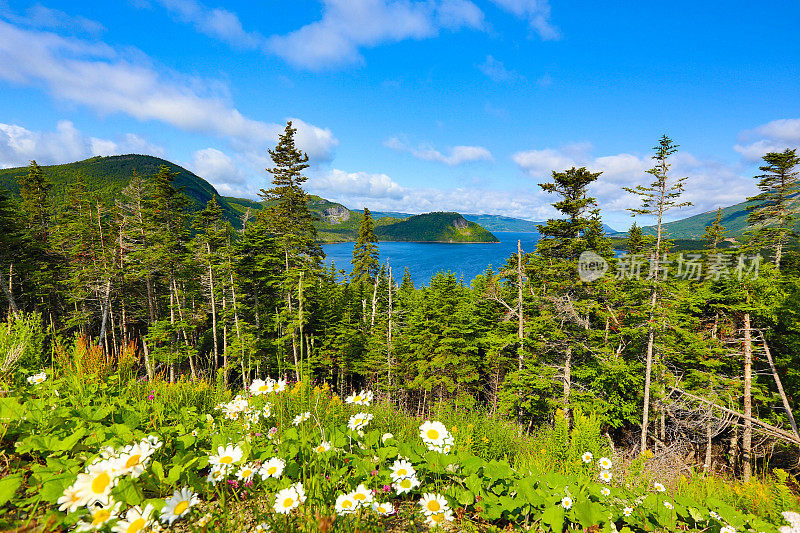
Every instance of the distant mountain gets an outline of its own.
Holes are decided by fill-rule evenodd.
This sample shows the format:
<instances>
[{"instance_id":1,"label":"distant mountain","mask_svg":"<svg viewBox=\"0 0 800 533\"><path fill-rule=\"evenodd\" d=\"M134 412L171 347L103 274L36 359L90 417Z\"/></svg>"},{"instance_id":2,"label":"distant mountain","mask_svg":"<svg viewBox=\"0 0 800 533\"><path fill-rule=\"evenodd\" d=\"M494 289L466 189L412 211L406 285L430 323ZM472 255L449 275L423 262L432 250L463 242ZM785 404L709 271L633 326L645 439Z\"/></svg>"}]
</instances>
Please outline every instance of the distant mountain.
<instances>
[{"instance_id":1,"label":"distant mountain","mask_svg":"<svg viewBox=\"0 0 800 533\"><path fill-rule=\"evenodd\" d=\"M471 222L458 213L452 212L436 212L412 216L395 223L375 228L378 239L398 241L462 243L471 242L499 242L498 238L475 222Z\"/></svg>"},{"instance_id":2,"label":"distant mountain","mask_svg":"<svg viewBox=\"0 0 800 533\"><path fill-rule=\"evenodd\" d=\"M464 218L468 220L479 224L488 230L494 232L538 232L537 227L538 222L531 221L522 219L498 215L476 214L463 214Z\"/></svg>"}]
</instances>

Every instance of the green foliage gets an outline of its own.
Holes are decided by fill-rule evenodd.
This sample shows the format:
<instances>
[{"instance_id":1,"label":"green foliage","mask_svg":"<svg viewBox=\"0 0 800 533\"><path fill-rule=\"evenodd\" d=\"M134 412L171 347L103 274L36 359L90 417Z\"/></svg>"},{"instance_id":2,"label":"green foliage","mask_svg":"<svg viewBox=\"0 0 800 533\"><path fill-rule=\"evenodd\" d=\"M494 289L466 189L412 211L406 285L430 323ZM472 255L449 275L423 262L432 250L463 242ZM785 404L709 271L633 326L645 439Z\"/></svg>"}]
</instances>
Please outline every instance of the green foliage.
<instances>
[{"instance_id":1,"label":"green foliage","mask_svg":"<svg viewBox=\"0 0 800 533\"><path fill-rule=\"evenodd\" d=\"M449 212L435 212L420 215L416 215L392 224L378 227L376 231L377 236L383 240L418 242L499 242L496 237L476 223L467 221L464 217L457 213Z\"/></svg>"},{"instance_id":2,"label":"green foliage","mask_svg":"<svg viewBox=\"0 0 800 533\"><path fill-rule=\"evenodd\" d=\"M28 372L38 372L44 363L43 356L44 333L42 329L41 317L37 312L27 313L10 314L5 322L0 323L0 371L4 377L11 378L18 366Z\"/></svg>"}]
</instances>

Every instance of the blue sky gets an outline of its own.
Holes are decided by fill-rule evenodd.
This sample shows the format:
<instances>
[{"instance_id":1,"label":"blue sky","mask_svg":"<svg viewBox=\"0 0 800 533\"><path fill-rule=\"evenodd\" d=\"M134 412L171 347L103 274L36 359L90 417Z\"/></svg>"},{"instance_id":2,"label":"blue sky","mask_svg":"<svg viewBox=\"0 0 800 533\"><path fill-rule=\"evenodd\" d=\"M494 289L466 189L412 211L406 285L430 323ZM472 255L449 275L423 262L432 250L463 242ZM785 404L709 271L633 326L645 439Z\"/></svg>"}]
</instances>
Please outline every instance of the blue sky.
<instances>
[{"instance_id":1,"label":"blue sky","mask_svg":"<svg viewBox=\"0 0 800 533\"><path fill-rule=\"evenodd\" d=\"M800 144L800 37L794 25L800 14L800 2L730 2L614 3L571 0L264 0L257 2L178 0L134 0L105 3L49 0L44 3L0 0L0 166L66 162L96 155L149 152L185 166L212 182L222 194L251 197L267 183L268 152L288 118L298 127L298 142L311 156L308 189L352 208L414 212L437 210L500 214L538 220L552 215L551 201L537 186L553 171L576 165L604 172L593 188L608 224L621 230L631 223L625 210L637 201L620 188L646 182L652 148L665 132L681 146L672 166L676 176L688 176L686 198L696 204L671 219L739 202L756 190L753 176L763 153Z\"/></svg>"}]
</instances>

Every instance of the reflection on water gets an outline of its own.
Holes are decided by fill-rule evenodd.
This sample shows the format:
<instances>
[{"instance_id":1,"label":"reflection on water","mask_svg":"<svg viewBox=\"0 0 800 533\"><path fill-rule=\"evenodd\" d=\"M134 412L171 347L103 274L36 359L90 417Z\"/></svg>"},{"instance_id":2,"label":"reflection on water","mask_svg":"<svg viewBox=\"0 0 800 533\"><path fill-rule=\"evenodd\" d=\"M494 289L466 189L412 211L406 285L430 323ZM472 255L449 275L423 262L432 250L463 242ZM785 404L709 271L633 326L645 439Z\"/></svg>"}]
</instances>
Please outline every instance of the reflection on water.
<instances>
[{"instance_id":1,"label":"reflection on water","mask_svg":"<svg viewBox=\"0 0 800 533\"><path fill-rule=\"evenodd\" d=\"M486 270L490 265L496 270L502 267L510 256L517 252L517 241L521 240L523 253L534 252L539 233L501 232L494 232L501 243L473 244L386 242L379 242L380 260L383 264L388 260L392 268L393 277L397 282L401 281L405 268L408 267L415 286L427 285L434 274L440 271L451 271L468 283L477 275ZM333 261L337 268L350 272L353 247L353 243L323 244L328 266Z\"/></svg>"}]
</instances>

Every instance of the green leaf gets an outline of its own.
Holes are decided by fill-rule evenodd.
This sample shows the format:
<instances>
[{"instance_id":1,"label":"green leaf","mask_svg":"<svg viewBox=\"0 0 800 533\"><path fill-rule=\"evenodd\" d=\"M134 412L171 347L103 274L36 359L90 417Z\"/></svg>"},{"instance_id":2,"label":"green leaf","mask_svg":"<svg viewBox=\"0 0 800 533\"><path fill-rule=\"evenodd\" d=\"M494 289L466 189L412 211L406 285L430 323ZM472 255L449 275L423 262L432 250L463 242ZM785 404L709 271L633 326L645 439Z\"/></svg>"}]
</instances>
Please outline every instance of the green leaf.
<instances>
[{"instance_id":1,"label":"green leaf","mask_svg":"<svg viewBox=\"0 0 800 533\"><path fill-rule=\"evenodd\" d=\"M575 517L581 525L587 528L593 525L599 525L606 521L603 514L604 507L600 504L589 500L584 500L574 504L574 513Z\"/></svg>"},{"instance_id":2,"label":"green leaf","mask_svg":"<svg viewBox=\"0 0 800 533\"><path fill-rule=\"evenodd\" d=\"M131 478L123 478L113 492L116 494L118 500L126 503L130 505L139 505L144 499L143 493L136 483Z\"/></svg>"},{"instance_id":3,"label":"green leaf","mask_svg":"<svg viewBox=\"0 0 800 533\"><path fill-rule=\"evenodd\" d=\"M155 460L152 463L151 469L159 482L164 482L165 477L163 467L159 461Z\"/></svg>"},{"instance_id":4,"label":"green leaf","mask_svg":"<svg viewBox=\"0 0 800 533\"><path fill-rule=\"evenodd\" d=\"M549 525L554 532L561 533L564 528L564 508L560 505L547 507L542 514L542 522L547 525Z\"/></svg>"},{"instance_id":5,"label":"green leaf","mask_svg":"<svg viewBox=\"0 0 800 533\"><path fill-rule=\"evenodd\" d=\"M48 477L47 481L45 481L40 492L39 493L42 499L51 503L55 503L63 494L64 490L75 480L76 476L70 473L63 473Z\"/></svg>"},{"instance_id":6,"label":"green leaf","mask_svg":"<svg viewBox=\"0 0 800 533\"><path fill-rule=\"evenodd\" d=\"M22 484L24 479L22 474L14 474L3 477L0 481L0 506L4 505L14 497L16 492Z\"/></svg>"},{"instance_id":7,"label":"green leaf","mask_svg":"<svg viewBox=\"0 0 800 533\"><path fill-rule=\"evenodd\" d=\"M182 471L182 467L179 465L174 465L169 471L166 481L167 483L172 484L176 483L178 480Z\"/></svg>"}]
</instances>

